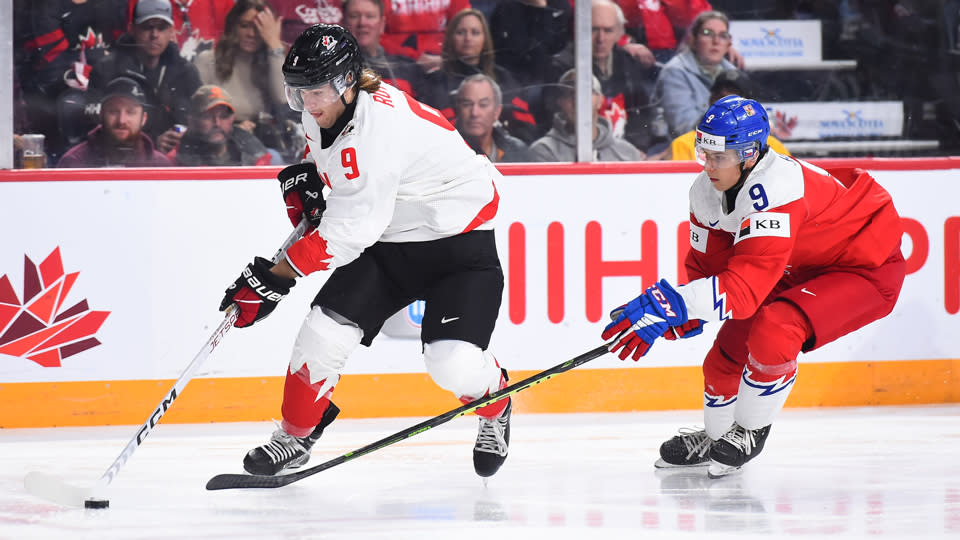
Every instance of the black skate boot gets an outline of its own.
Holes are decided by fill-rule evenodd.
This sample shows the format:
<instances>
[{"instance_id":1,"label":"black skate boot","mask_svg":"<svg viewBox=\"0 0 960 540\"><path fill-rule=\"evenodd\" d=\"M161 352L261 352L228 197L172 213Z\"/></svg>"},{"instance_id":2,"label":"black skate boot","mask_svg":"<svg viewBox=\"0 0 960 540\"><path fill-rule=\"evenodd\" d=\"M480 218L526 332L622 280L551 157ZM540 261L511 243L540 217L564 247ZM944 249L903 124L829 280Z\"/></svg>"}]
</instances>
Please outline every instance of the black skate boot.
<instances>
[{"instance_id":1,"label":"black skate boot","mask_svg":"<svg viewBox=\"0 0 960 540\"><path fill-rule=\"evenodd\" d=\"M742 466L755 457L761 452L771 427L770 425L754 430L744 428L735 423L733 427L713 444L709 454L710 462L708 473L709 478L718 478L739 470Z\"/></svg>"},{"instance_id":2,"label":"black skate boot","mask_svg":"<svg viewBox=\"0 0 960 540\"><path fill-rule=\"evenodd\" d=\"M319 423L310 434L302 438L293 436L278 428L272 435L268 443L250 450L243 459L243 467L249 474L271 476L286 470L299 468L309 460L311 448L321 436L325 428L336 418L341 410L331 401Z\"/></svg>"},{"instance_id":3,"label":"black skate boot","mask_svg":"<svg viewBox=\"0 0 960 540\"><path fill-rule=\"evenodd\" d=\"M708 464L710 459L708 454L713 443L704 430L693 430L686 428L681 428L680 435L674 436L660 446L660 458L653 464L657 468L678 468L704 466Z\"/></svg>"},{"instance_id":4,"label":"black skate boot","mask_svg":"<svg viewBox=\"0 0 960 540\"><path fill-rule=\"evenodd\" d=\"M479 430L473 453L473 459L476 473L482 477L489 477L495 474L505 461L508 453L510 434L510 419L512 408L512 400L510 400L500 417L491 420L481 417L479 419Z\"/></svg>"}]
</instances>

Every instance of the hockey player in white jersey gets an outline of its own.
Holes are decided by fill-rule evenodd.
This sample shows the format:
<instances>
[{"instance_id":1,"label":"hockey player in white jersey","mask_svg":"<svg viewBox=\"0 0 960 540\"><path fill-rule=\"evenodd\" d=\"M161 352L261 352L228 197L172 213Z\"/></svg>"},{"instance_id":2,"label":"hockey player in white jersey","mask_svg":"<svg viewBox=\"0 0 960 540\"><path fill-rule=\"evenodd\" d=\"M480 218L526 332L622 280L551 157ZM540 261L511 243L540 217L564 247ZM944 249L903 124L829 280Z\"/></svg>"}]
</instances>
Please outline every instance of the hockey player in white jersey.
<instances>
[{"instance_id":1,"label":"hockey player in white jersey","mask_svg":"<svg viewBox=\"0 0 960 540\"><path fill-rule=\"evenodd\" d=\"M268 443L249 451L243 466L251 474L272 475L306 464L312 446L340 411L330 400L350 353L360 344L369 346L387 318L416 299L426 300L421 335L425 367L435 382L467 403L506 387L506 372L487 349L500 307L503 282L492 223L500 202L495 183L501 176L488 160L474 152L442 115L382 81L376 73L364 67L355 37L338 25L314 25L303 32L292 45L282 68L290 107L301 112L308 143L305 162L285 168L279 175L292 222L306 216L315 227L287 251L285 259L275 265L258 256L227 291L220 310L235 303L241 311L235 326L248 326L267 316L299 278L319 271L332 271L314 300L294 344L283 392L282 421ZM507 397L477 409L480 427L473 454L477 475L492 476L504 462L508 452L511 400ZM326 200L296 186L321 181L328 187Z\"/></svg>"}]
</instances>

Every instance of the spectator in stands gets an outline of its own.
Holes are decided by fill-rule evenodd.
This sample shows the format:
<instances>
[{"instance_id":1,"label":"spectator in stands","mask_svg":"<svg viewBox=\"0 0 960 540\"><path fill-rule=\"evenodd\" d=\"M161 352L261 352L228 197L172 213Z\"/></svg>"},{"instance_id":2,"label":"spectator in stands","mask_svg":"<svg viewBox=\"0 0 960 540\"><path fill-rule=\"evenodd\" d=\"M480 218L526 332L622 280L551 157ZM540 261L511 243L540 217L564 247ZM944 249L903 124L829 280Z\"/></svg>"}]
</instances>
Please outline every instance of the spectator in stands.
<instances>
[{"instance_id":1,"label":"spectator in stands","mask_svg":"<svg viewBox=\"0 0 960 540\"><path fill-rule=\"evenodd\" d=\"M229 11L234 4L234 0L168 0L172 6L172 22L175 32L175 39L181 56L188 61L193 61L199 53L213 48L224 30L224 22ZM128 11L128 21L132 15L138 0L129 0Z\"/></svg>"},{"instance_id":2,"label":"spectator in stands","mask_svg":"<svg viewBox=\"0 0 960 540\"><path fill-rule=\"evenodd\" d=\"M343 25L344 14L341 0L272 0L273 5L282 20L281 38L286 43L293 43L298 36L309 27L315 24L338 24Z\"/></svg>"},{"instance_id":3,"label":"spectator in stands","mask_svg":"<svg viewBox=\"0 0 960 540\"><path fill-rule=\"evenodd\" d=\"M706 11L696 17L678 54L663 67L657 80L655 97L662 105L670 136L675 137L694 128L700 117L712 102L709 102L710 89L717 75L723 70L736 68L725 58L731 46L731 36L729 32L729 21L725 14L717 11Z\"/></svg>"},{"instance_id":4,"label":"spectator in stands","mask_svg":"<svg viewBox=\"0 0 960 540\"><path fill-rule=\"evenodd\" d=\"M544 134L552 122L551 98L548 89L567 67L555 68L551 59L573 40L573 16L572 3L567 0L500 0L493 9L490 25L497 62L509 71L520 85L521 97L532 113L532 123L538 127L532 135L514 133L528 142Z\"/></svg>"},{"instance_id":5,"label":"spectator in stands","mask_svg":"<svg viewBox=\"0 0 960 540\"><path fill-rule=\"evenodd\" d=\"M286 50L280 38L281 22L266 0L238 0L226 17L224 34L219 39L214 49L200 53L195 61L202 83L219 86L231 95L237 126L257 135L260 140L272 148L280 148L283 143L276 128L279 123L294 116L287 105L281 72Z\"/></svg>"},{"instance_id":6,"label":"spectator in stands","mask_svg":"<svg viewBox=\"0 0 960 540\"><path fill-rule=\"evenodd\" d=\"M346 0L343 4L343 26L355 37L366 65L381 75L382 80L405 91L416 98L420 71L414 60L404 56L387 54L381 45L380 41L385 29L386 20L383 9L383 0Z\"/></svg>"},{"instance_id":7,"label":"spectator in stands","mask_svg":"<svg viewBox=\"0 0 960 540\"><path fill-rule=\"evenodd\" d=\"M624 18L621 8L611 0L592 0L592 44L593 74L600 80L603 89L604 101L600 114L608 120L615 137L623 137L639 149L647 150L654 146L668 142L665 134L653 132L652 125L657 110L651 100L658 70L644 65L615 44L624 36ZM556 58L557 65L568 69L573 66L573 51L572 47Z\"/></svg>"},{"instance_id":8,"label":"spectator in stands","mask_svg":"<svg viewBox=\"0 0 960 540\"><path fill-rule=\"evenodd\" d=\"M490 76L481 73L467 76L461 83L456 93L456 128L475 152L485 154L492 163L511 162L526 162L533 161L532 156L526 144L521 140L509 134L506 129L497 123L502 109L502 94L499 86Z\"/></svg>"},{"instance_id":9,"label":"spectator in stands","mask_svg":"<svg viewBox=\"0 0 960 540\"><path fill-rule=\"evenodd\" d=\"M74 117L62 118L59 112L61 100L67 98L81 100L87 88L91 66L102 58L126 28L125 9L126 0L47 0L40 2L28 0L15 0L13 7L14 41L14 63L23 89L27 113L34 132L46 134L45 147L51 156L60 156L66 149L82 140L97 123L95 118Z\"/></svg>"},{"instance_id":10,"label":"spectator in stands","mask_svg":"<svg viewBox=\"0 0 960 540\"><path fill-rule=\"evenodd\" d=\"M496 6L490 19L490 25L497 63L507 68L523 87L537 87L556 80L556 73L550 69L552 57L562 51L572 39L573 13L570 0L500 0Z\"/></svg>"},{"instance_id":11,"label":"spectator in stands","mask_svg":"<svg viewBox=\"0 0 960 540\"><path fill-rule=\"evenodd\" d=\"M174 32L171 6L169 0L138 0L134 10L131 32L120 37L111 55L93 67L89 88L98 92L102 91L110 81L119 76L128 76L138 81L145 91L150 113L143 130L156 142L157 148L162 152L167 152L175 146L182 135L174 129L174 125L185 123L191 94L202 84L195 66L180 56L174 40Z\"/></svg>"},{"instance_id":12,"label":"spectator in stands","mask_svg":"<svg viewBox=\"0 0 960 540\"><path fill-rule=\"evenodd\" d=\"M499 84L508 105L504 109L501 120L511 131L522 138L526 135L531 138L535 130L534 122L527 105L519 95L517 84L509 72L496 64L491 35L483 14L477 10L467 9L458 13L448 24L443 44L442 55L443 59L442 68L424 76L418 94L420 100L438 109L449 121L456 117L454 110L454 94L465 77L478 73L482 73L493 79Z\"/></svg>"},{"instance_id":13,"label":"spectator in stands","mask_svg":"<svg viewBox=\"0 0 960 540\"><path fill-rule=\"evenodd\" d=\"M625 30L628 41L621 41L621 46L648 67L656 62L666 63L675 54L678 46L677 33L684 33L698 13L713 9L707 0L661 0L652 2L647 0L616 0L626 18Z\"/></svg>"},{"instance_id":14,"label":"spectator in stands","mask_svg":"<svg viewBox=\"0 0 960 540\"><path fill-rule=\"evenodd\" d=\"M716 78L711 88L709 103L712 104L724 97L731 95L736 95L753 100L753 89L750 79L745 73L735 69L721 71ZM694 129L675 138L670 145L670 155L664 159L681 160L695 160L696 129ZM777 154L787 156L791 155L781 142L771 134L768 138L767 143Z\"/></svg>"},{"instance_id":15,"label":"spectator in stands","mask_svg":"<svg viewBox=\"0 0 960 540\"><path fill-rule=\"evenodd\" d=\"M86 141L75 146L62 156L57 165L62 168L137 167L170 166L171 162L161 153L156 150L150 138L141 131L149 114L145 109L145 92L136 81L127 77L118 77L108 84L100 104L100 115L101 123L89 133Z\"/></svg>"},{"instance_id":16,"label":"spectator in stands","mask_svg":"<svg viewBox=\"0 0 960 540\"><path fill-rule=\"evenodd\" d=\"M461 10L471 8L469 0L447 0L425 1L411 0L407 1L389 2L384 4L386 20L386 30L380 42L388 53L406 56L416 60L425 74L439 69L442 61L440 56L446 27Z\"/></svg>"},{"instance_id":17,"label":"spectator in stands","mask_svg":"<svg viewBox=\"0 0 960 540\"><path fill-rule=\"evenodd\" d=\"M575 122L576 118L575 87L576 74L574 70L570 70L560 77L556 101L557 112L554 118L553 127L542 137L531 144L530 149L536 161L558 161L565 162L576 161L576 141ZM599 114L604 99L600 82L594 75L592 79L592 139L593 143L592 161L639 161L645 159L645 155L639 150L624 139L614 137L608 120Z\"/></svg>"},{"instance_id":18,"label":"spectator in stands","mask_svg":"<svg viewBox=\"0 0 960 540\"><path fill-rule=\"evenodd\" d=\"M178 164L185 166L244 166L277 164L272 162L273 157L266 147L251 133L243 129L239 129L234 126L235 112L231 96L220 87L213 85L204 85L193 94L186 133L181 140L179 145L167 155Z\"/></svg>"}]
</instances>

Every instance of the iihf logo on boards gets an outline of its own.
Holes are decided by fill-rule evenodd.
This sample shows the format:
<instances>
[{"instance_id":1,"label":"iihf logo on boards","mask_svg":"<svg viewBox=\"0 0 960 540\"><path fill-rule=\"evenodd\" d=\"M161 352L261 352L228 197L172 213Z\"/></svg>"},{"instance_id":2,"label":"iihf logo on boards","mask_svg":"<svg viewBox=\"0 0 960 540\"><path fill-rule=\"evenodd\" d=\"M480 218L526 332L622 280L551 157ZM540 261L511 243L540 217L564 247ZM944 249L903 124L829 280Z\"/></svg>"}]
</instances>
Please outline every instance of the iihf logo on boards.
<instances>
[{"instance_id":1,"label":"iihf logo on boards","mask_svg":"<svg viewBox=\"0 0 960 540\"><path fill-rule=\"evenodd\" d=\"M90 311L86 298L66 309L62 309L69 293L79 276L79 272L65 274L58 246L39 266L25 255L23 283L23 300L20 301L7 275L0 276L0 353L30 360L44 367L59 367L62 360L99 345L100 341L93 337L111 312L105 311Z\"/></svg>"}]
</instances>

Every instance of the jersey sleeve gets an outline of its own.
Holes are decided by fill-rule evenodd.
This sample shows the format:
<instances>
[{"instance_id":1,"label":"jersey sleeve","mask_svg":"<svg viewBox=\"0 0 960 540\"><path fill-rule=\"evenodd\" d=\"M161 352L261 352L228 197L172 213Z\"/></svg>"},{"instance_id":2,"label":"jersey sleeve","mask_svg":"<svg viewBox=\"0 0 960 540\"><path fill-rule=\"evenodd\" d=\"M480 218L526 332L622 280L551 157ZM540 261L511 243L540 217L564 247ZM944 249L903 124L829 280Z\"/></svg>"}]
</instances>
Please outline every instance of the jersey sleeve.
<instances>
[{"instance_id":1,"label":"jersey sleeve","mask_svg":"<svg viewBox=\"0 0 960 540\"><path fill-rule=\"evenodd\" d=\"M317 271L341 267L353 261L368 247L374 244L382 235L393 217L400 176L390 168L379 150L377 139L363 139L352 135L334 150L328 163L317 165L323 180L330 188L326 198L326 208L319 226L287 250L287 260L301 276Z\"/></svg>"},{"instance_id":2,"label":"jersey sleeve","mask_svg":"<svg viewBox=\"0 0 960 540\"><path fill-rule=\"evenodd\" d=\"M732 237L726 244L720 240L710 247L713 236L708 237L706 251L701 253L693 245L686 263L691 281L678 289L686 302L689 318L710 321L721 321L729 318L742 319L751 316L783 276L795 244L798 230L806 218L806 204L802 198L766 211L747 214L742 220L738 232L732 234L714 231ZM696 226L692 218L691 231Z\"/></svg>"},{"instance_id":3,"label":"jersey sleeve","mask_svg":"<svg viewBox=\"0 0 960 540\"><path fill-rule=\"evenodd\" d=\"M690 218L690 247L685 260L685 267L687 272L688 282L719 273L724 267L731 254L733 243L733 239L729 233L721 230L705 227L691 211Z\"/></svg>"}]
</instances>

